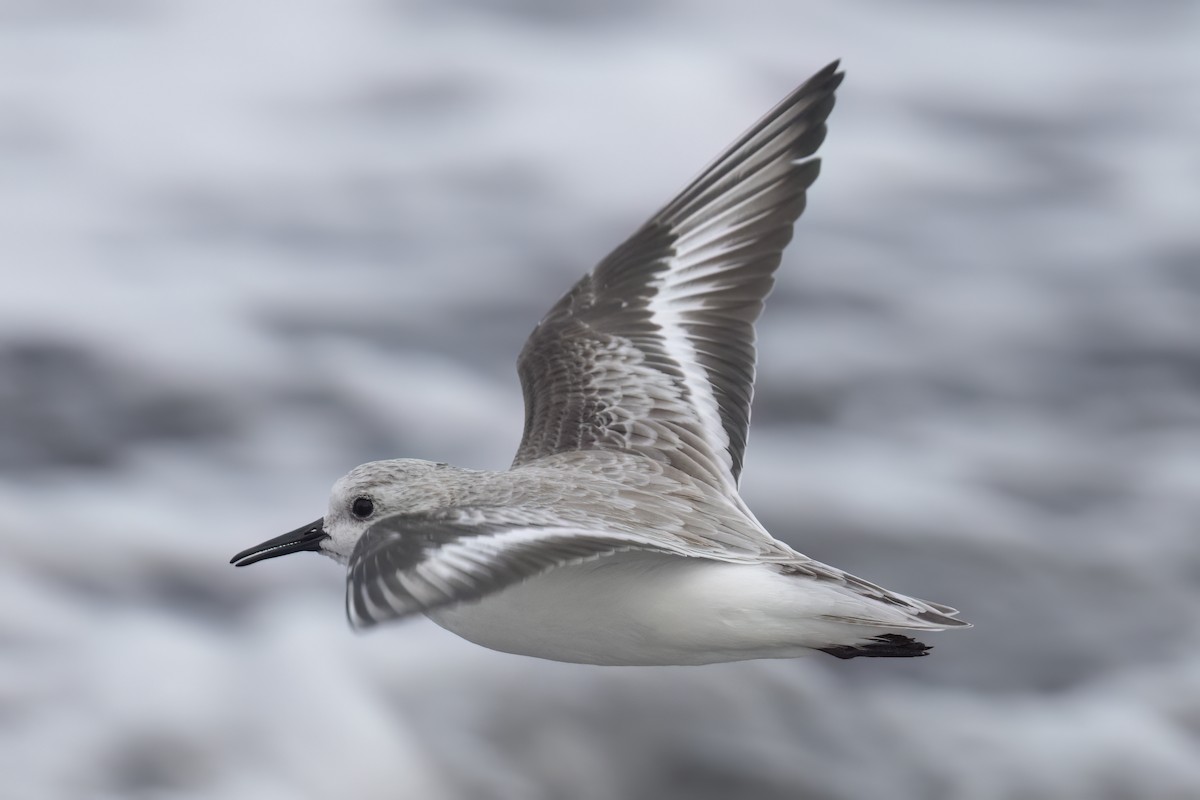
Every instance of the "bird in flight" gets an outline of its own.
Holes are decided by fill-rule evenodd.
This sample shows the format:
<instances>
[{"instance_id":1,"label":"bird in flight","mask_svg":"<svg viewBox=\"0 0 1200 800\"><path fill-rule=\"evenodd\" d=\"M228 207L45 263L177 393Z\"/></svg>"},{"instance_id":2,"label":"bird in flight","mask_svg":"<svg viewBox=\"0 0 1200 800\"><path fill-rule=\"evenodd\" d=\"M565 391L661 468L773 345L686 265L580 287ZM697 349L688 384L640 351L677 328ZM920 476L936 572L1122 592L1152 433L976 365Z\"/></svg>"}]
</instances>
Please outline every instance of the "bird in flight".
<instances>
[{"instance_id":1,"label":"bird in flight","mask_svg":"<svg viewBox=\"0 0 1200 800\"><path fill-rule=\"evenodd\" d=\"M360 629L418 614L486 648L560 661L612 665L699 664L760 658L788 658L821 651L840 658L921 656L931 649L915 637L950 628L969 627L947 606L899 594L807 557L774 538L756 519L738 492L749 423L756 360L754 326L820 165L816 158L843 74L835 61L792 92L558 301L529 336L517 363L525 401L525 428L512 466L505 471L476 471L409 458L361 464L335 483L325 517L235 555L238 567L294 552L316 550L347 566L346 612L352 626Z\"/></svg>"}]
</instances>

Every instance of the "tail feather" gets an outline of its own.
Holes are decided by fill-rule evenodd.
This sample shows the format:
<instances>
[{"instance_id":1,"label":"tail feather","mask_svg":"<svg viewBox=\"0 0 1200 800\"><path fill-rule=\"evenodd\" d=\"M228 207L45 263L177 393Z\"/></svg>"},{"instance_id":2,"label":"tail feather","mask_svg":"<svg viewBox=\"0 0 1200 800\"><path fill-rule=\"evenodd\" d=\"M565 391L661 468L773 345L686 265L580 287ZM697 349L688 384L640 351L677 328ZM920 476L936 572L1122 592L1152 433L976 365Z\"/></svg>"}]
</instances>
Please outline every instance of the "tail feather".
<instances>
[{"instance_id":1,"label":"tail feather","mask_svg":"<svg viewBox=\"0 0 1200 800\"><path fill-rule=\"evenodd\" d=\"M840 604L836 610L822 615L831 621L884 628L938 630L972 627L970 623L957 618L959 612L952 607L919 599L891 591L845 572L814 561L784 564L779 570L785 574L809 579L841 591L850 602Z\"/></svg>"},{"instance_id":2,"label":"tail feather","mask_svg":"<svg viewBox=\"0 0 1200 800\"><path fill-rule=\"evenodd\" d=\"M912 638L898 634L883 634L856 645L842 645L816 649L841 659L847 659L859 657L918 657L927 655L931 647Z\"/></svg>"}]
</instances>

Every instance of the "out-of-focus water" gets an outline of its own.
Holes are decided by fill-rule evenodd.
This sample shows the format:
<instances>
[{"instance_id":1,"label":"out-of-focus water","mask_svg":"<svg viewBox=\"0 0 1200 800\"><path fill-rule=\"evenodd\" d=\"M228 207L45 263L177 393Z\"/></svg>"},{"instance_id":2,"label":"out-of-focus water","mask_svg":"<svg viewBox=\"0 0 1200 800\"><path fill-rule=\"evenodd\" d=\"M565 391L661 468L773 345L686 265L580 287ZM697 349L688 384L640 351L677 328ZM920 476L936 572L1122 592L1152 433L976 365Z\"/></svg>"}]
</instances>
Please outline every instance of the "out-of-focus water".
<instances>
[{"instance_id":1,"label":"out-of-focus water","mask_svg":"<svg viewBox=\"0 0 1200 800\"><path fill-rule=\"evenodd\" d=\"M1200 798L1200 75L1200 7L1193 3L862 3L307 2L0 2L0 796L7 798L867 798ZM977 628L935 637L932 657L910 661L813 659L674 669L603 669L545 663L478 649L423 621L355 637L343 620L340 569L304 555L238 571L225 562L233 552L320 515L331 482L360 461L404 455L497 469L508 463L523 421L513 360L537 317L575 280L788 89L837 56L847 68L818 180L760 327L761 369L743 492L766 525L803 551L896 589L958 606Z\"/></svg>"}]
</instances>

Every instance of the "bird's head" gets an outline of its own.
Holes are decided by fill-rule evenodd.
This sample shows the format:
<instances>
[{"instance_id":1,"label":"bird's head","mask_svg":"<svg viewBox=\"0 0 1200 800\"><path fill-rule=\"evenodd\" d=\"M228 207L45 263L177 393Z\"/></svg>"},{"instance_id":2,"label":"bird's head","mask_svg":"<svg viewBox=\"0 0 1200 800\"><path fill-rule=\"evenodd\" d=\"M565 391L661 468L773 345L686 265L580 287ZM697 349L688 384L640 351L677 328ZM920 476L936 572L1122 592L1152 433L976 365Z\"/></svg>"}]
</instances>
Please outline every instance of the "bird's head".
<instances>
[{"instance_id":1,"label":"bird's head","mask_svg":"<svg viewBox=\"0 0 1200 800\"><path fill-rule=\"evenodd\" d=\"M451 468L447 465L412 459L398 459L361 464L338 480L332 488L328 510L324 517L238 553L230 562L238 566L246 566L263 560L301 551L319 552L343 564L347 562L356 544L373 523L391 515L428 511L449 503L450 499L441 471Z\"/></svg>"}]
</instances>

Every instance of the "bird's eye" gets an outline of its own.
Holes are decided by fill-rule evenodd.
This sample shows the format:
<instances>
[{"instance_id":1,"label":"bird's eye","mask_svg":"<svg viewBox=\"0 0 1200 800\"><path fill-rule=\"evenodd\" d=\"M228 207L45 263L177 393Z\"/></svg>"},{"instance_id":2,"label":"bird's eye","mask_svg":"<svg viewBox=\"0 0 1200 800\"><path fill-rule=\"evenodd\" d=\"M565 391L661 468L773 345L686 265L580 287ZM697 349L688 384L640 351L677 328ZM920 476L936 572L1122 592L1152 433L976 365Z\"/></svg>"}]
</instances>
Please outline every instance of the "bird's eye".
<instances>
[{"instance_id":1,"label":"bird's eye","mask_svg":"<svg viewBox=\"0 0 1200 800\"><path fill-rule=\"evenodd\" d=\"M374 509L373 501L367 497L358 497L353 502L351 508L352 513L357 517L361 519L365 519L373 513Z\"/></svg>"}]
</instances>

